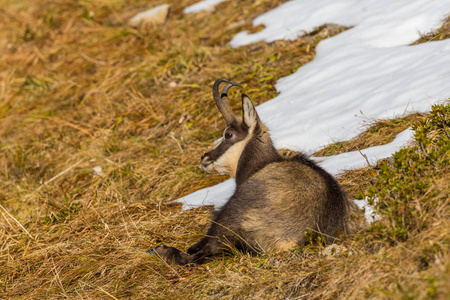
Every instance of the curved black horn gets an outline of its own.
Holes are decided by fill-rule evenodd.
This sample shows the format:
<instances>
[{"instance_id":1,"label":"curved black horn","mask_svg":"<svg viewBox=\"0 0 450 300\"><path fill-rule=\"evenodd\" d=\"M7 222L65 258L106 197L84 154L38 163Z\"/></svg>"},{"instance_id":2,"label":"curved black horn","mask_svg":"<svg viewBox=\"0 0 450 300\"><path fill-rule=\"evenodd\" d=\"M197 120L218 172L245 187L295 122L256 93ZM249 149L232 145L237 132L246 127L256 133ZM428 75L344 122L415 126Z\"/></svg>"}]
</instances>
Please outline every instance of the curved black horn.
<instances>
[{"instance_id":1,"label":"curved black horn","mask_svg":"<svg viewBox=\"0 0 450 300\"><path fill-rule=\"evenodd\" d=\"M217 107L222 114L225 119L227 124L229 124L233 121L235 117L232 111L230 103L228 97L228 90L233 86L238 86L242 88L242 86L237 83L235 83L223 78L221 78L216 80L213 86L213 96ZM227 83L223 89L221 94L219 94L219 85L223 82L227 82Z\"/></svg>"},{"instance_id":2,"label":"curved black horn","mask_svg":"<svg viewBox=\"0 0 450 300\"><path fill-rule=\"evenodd\" d=\"M221 98L226 97L228 97L228 91L231 87L236 86L237 86L243 89L243 88L240 84L232 82L230 82L225 85L225 86L222 90L221 94Z\"/></svg>"}]
</instances>

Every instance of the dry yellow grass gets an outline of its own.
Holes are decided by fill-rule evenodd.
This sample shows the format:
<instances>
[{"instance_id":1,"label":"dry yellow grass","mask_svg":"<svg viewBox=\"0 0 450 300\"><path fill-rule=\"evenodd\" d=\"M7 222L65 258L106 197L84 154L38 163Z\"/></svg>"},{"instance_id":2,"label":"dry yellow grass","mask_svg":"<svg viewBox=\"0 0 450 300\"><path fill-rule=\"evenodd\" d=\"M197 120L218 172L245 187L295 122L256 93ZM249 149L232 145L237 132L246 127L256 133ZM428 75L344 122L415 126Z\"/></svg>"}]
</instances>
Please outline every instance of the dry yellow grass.
<instances>
[{"instance_id":1,"label":"dry yellow grass","mask_svg":"<svg viewBox=\"0 0 450 300\"><path fill-rule=\"evenodd\" d=\"M392 142L399 133L405 130L425 115L421 113L415 113L388 120L370 120L365 123L365 129L357 136L351 140L347 141L333 143L314 153L315 156L326 156L335 155L351 151L355 151L379 145L383 145Z\"/></svg>"},{"instance_id":2,"label":"dry yellow grass","mask_svg":"<svg viewBox=\"0 0 450 300\"><path fill-rule=\"evenodd\" d=\"M341 298L385 297L370 286L385 282L388 287L398 282L406 289L422 279L411 273L422 249L412 241L387 250L368 251L372 243L342 242L349 250L341 255L322 257L317 246L278 255L251 257L238 253L203 266L188 268L169 265L143 251L162 242L184 249L200 238L209 220L209 208L181 211L180 207L167 204L169 200L223 180L221 176L206 175L197 166L200 156L219 135L224 124L211 98L211 84L217 77L225 77L241 83L257 104L270 99L276 94L273 84L278 78L288 75L313 58L315 45L322 39L346 29L338 26L326 26L295 41L282 41L270 44L261 43L233 50L227 43L236 32L250 28L252 18L284 2L280 0L243 1L225 1L212 12L184 15L182 9L196 0L165 1L171 5L171 15L164 26L134 29L125 25L126 18L138 10L162 3L158 1L62 1L3 1L0 6L0 159L0 299L50 299L69 298L92 299L187 299L197 297L252 298L335 298L341 290ZM449 224L443 221L416 239L439 239ZM404 263L392 264L411 253L418 256ZM443 264L427 269L428 273L439 272ZM443 179L435 183L448 192ZM95 174L93 167L102 167L103 174ZM353 186L352 194L361 191L364 187ZM240 104L233 99L236 110Z\"/></svg>"}]
</instances>

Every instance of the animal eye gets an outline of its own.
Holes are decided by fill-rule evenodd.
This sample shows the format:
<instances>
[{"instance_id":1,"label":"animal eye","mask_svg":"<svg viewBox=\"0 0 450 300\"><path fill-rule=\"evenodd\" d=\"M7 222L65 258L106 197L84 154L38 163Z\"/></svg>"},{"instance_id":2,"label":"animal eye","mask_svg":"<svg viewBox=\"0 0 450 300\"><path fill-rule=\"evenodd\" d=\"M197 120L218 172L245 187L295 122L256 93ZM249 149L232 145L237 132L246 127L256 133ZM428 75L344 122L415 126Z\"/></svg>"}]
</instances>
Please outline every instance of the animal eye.
<instances>
[{"instance_id":1,"label":"animal eye","mask_svg":"<svg viewBox=\"0 0 450 300\"><path fill-rule=\"evenodd\" d=\"M233 136L234 135L228 132L226 132L225 135L225 139L231 139Z\"/></svg>"}]
</instances>

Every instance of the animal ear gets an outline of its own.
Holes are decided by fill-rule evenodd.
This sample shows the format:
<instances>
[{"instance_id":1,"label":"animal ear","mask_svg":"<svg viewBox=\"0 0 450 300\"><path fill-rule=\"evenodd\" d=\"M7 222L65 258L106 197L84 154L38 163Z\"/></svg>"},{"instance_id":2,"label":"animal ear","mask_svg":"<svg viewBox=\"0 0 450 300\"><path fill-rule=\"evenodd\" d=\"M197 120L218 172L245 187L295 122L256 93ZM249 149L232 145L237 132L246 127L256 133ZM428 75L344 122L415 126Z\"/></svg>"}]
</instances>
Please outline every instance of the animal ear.
<instances>
[{"instance_id":1,"label":"animal ear","mask_svg":"<svg viewBox=\"0 0 450 300\"><path fill-rule=\"evenodd\" d=\"M258 122L259 118L256 111L255 107L252 101L246 94L242 93L242 105L243 117L243 121L248 127L252 127Z\"/></svg>"}]
</instances>

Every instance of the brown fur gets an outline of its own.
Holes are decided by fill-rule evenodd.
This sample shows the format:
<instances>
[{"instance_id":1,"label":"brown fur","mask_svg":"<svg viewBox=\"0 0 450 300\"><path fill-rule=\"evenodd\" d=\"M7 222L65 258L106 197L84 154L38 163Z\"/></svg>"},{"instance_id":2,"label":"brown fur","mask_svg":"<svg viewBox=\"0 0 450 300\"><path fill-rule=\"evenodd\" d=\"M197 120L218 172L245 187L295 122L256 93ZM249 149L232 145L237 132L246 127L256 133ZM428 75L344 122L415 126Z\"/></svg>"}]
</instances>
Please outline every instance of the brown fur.
<instances>
[{"instance_id":1,"label":"brown fur","mask_svg":"<svg viewBox=\"0 0 450 300\"><path fill-rule=\"evenodd\" d=\"M284 251L306 243L305 232L312 230L317 235L323 235L326 242L332 242L341 234L353 234L365 221L352 220L352 216L356 215L357 207L346 195L335 179L312 161L300 154L291 158L281 157L274 147L266 127L262 124L250 99L244 93L242 97L243 116L242 121L235 118L227 118L230 120L221 143L202 156L202 164L207 171L227 172L236 179L236 191L226 204L216 213L206 236L184 253L172 247L160 246L150 250L167 260L173 260L176 264L204 263L210 261L212 257L226 251L231 247L253 253L269 251Z\"/></svg>"}]
</instances>

